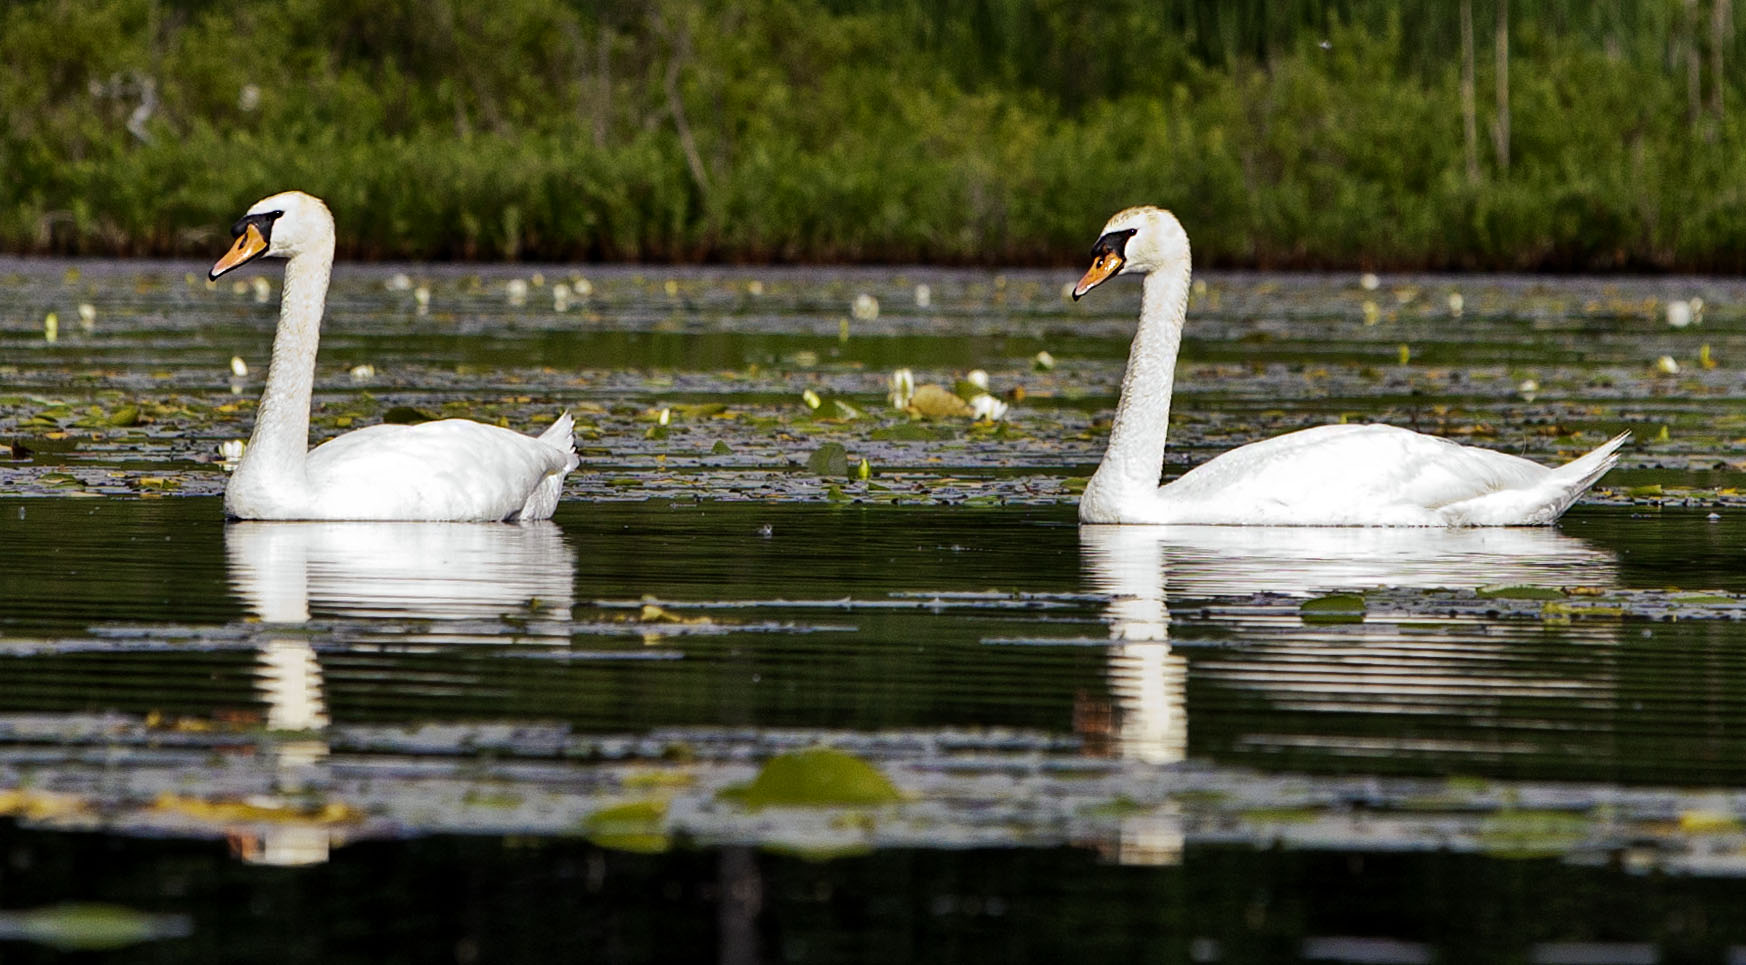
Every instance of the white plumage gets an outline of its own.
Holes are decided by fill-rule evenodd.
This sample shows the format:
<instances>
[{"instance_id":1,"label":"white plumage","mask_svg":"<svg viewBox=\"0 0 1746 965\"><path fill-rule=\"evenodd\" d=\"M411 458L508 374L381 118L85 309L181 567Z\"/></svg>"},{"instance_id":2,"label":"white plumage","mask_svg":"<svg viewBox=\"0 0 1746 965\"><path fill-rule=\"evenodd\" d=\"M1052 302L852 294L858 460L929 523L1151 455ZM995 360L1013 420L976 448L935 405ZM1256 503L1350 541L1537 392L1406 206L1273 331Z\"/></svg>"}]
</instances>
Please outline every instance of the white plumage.
<instances>
[{"instance_id":1,"label":"white plumage","mask_svg":"<svg viewBox=\"0 0 1746 965\"><path fill-rule=\"evenodd\" d=\"M1361 526L1483 526L1551 524L1614 463L1626 432L1582 457L1555 470L1519 457L1384 425L1332 425L1306 429L1247 445L1218 456L1163 487L1158 486L1166 440L1175 364L1186 313L1191 268L1188 238L1174 216L1160 209L1141 206L1118 213L1106 226L1094 250L1094 263L1073 291L1076 299L1117 273L1145 273L1143 307L1106 453L1081 500L1080 519L1087 523Z\"/></svg>"},{"instance_id":2,"label":"white plumage","mask_svg":"<svg viewBox=\"0 0 1746 965\"><path fill-rule=\"evenodd\" d=\"M334 235L332 218L322 201L300 192L287 192L261 200L235 225L236 245L210 272L212 279L259 256L287 257L281 312L268 377L251 438L225 491L225 513L243 519L488 521L549 518L556 508L565 474L576 467L571 416L565 412L538 438L469 420L449 419L414 425L378 425L350 432L308 451L308 420L320 326L333 258Z\"/></svg>"}]
</instances>

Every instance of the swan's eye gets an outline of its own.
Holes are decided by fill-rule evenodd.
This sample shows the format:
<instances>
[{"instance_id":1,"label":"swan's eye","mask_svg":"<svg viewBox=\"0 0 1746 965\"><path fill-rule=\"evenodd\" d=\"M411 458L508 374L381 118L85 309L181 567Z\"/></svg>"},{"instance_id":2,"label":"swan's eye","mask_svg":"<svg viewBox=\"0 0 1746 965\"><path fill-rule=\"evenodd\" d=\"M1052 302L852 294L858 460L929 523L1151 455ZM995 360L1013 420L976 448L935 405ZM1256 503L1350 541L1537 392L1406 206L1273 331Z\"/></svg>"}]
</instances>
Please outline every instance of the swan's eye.
<instances>
[{"instance_id":1,"label":"swan's eye","mask_svg":"<svg viewBox=\"0 0 1746 965\"><path fill-rule=\"evenodd\" d=\"M284 215L284 211L273 211L247 215L235 222L230 230L233 238L241 237L245 231L250 225L254 225L264 238L270 240L273 223Z\"/></svg>"},{"instance_id":2,"label":"swan's eye","mask_svg":"<svg viewBox=\"0 0 1746 965\"><path fill-rule=\"evenodd\" d=\"M1129 239L1137 233L1137 229L1127 229L1105 233L1099 238L1092 250L1093 258L1100 258L1105 255L1112 254L1125 261L1125 247Z\"/></svg>"}]
</instances>

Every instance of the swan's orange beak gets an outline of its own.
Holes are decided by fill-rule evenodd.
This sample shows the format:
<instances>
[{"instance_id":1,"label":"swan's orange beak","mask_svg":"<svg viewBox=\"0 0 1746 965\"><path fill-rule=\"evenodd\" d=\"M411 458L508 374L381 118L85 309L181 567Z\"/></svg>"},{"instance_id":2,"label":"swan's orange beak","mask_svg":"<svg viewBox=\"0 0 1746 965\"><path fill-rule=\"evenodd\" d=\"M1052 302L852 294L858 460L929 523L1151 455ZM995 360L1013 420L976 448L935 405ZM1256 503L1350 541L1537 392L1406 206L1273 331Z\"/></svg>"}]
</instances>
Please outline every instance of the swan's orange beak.
<instances>
[{"instance_id":1,"label":"swan's orange beak","mask_svg":"<svg viewBox=\"0 0 1746 965\"><path fill-rule=\"evenodd\" d=\"M1093 263L1074 288L1072 296L1076 301L1088 292L1119 272L1125 262L1121 254L1114 251L1106 251L1097 255Z\"/></svg>"},{"instance_id":2,"label":"swan's orange beak","mask_svg":"<svg viewBox=\"0 0 1746 965\"><path fill-rule=\"evenodd\" d=\"M257 226L253 224L247 224L229 251L213 267L209 273L209 280L215 280L227 272L264 254L269 244Z\"/></svg>"}]
</instances>

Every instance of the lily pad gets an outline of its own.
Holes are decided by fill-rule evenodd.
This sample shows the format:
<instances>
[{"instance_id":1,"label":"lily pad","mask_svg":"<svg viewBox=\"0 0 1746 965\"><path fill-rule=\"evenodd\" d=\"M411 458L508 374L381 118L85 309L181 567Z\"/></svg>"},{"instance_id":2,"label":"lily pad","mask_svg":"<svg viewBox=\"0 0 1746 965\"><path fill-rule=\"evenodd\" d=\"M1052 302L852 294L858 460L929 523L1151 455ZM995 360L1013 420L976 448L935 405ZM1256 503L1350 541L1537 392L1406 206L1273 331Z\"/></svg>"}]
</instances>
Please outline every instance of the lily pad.
<instances>
[{"instance_id":1,"label":"lily pad","mask_svg":"<svg viewBox=\"0 0 1746 965\"><path fill-rule=\"evenodd\" d=\"M644 800L605 808L590 815L584 820L584 834L592 842L602 847L642 854L656 854L669 850L672 837L666 833L664 824L668 806L665 800Z\"/></svg>"},{"instance_id":2,"label":"lily pad","mask_svg":"<svg viewBox=\"0 0 1746 965\"><path fill-rule=\"evenodd\" d=\"M1521 584L1517 585L1493 584L1476 588L1476 595L1484 599L1539 600L1562 600L1568 595L1561 588Z\"/></svg>"},{"instance_id":3,"label":"lily pad","mask_svg":"<svg viewBox=\"0 0 1746 965\"><path fill-rule=\"evenodd\" d=\"M899 802L903 796L887 777L871 764L852 754L830 748L815 748L779 755L769 760L750 784L729 788L719 793L721 798L751 809L770 807L869 807Z\"/></svg>"},{"instance_id":4,"label":"lily pad","mask_svg":"<svg viewBox=\"0 0 1746 965\"><path fill-rule=\"evenodd\" d=\"M1306 601L1300 606L1300 617L1306 623L1356 623L1364 621L1367 603L1361 594L1343 594L1331 594Z\"/></svg>"},{"instance_id":5,"label":"lily pad","mask_svg":"<svg viewBox=\"0 0 1746 965\"><path fill-rule=\"evenodd\" d=\"M846 449L841 443L830 442L821 446L811 454L807 462L808 470L820 476L842 477L849 475L849 464Z\"/></svg>"}]
</instances>

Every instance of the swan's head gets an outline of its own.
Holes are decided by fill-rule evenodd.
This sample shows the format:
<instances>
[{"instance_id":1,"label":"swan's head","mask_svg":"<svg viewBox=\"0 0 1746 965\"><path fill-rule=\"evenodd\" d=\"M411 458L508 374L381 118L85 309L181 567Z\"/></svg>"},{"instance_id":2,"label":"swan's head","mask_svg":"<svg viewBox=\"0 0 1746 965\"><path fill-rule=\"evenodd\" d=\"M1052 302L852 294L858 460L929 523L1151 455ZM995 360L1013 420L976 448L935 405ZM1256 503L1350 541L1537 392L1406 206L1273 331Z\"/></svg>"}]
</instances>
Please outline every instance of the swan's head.
<instances>
[{"instance_id":1,"label":"swan's head","mask_svg":"<svg viewBox=\"0 0 1746 965\"><path fill-rule=\"evenodd\" d=\"M324 243L331 245L334 235L333 219L325 204L319 199L299 191L289 191L267 197L255 203L231 228L235 242L229 251L210 269L209 278L214 280L237 267L264 256L289 258L311 246Z\"/></svg>"},{"instance_id":2,"label":"swan's head","mask_svg":"<svg viewBox=\"0 0 1746 965\"><path fill-rule=\"evenodd\" d=\"M1188 237L1178 220L1167 210L1151 206L1138 206L1119 212L1108 221L1092 250L1093 263L1072 291L1075 301L1114 275L1124 273L1142 274L1187 264L1190 258Z\"/></svg>"}]
</instances>

